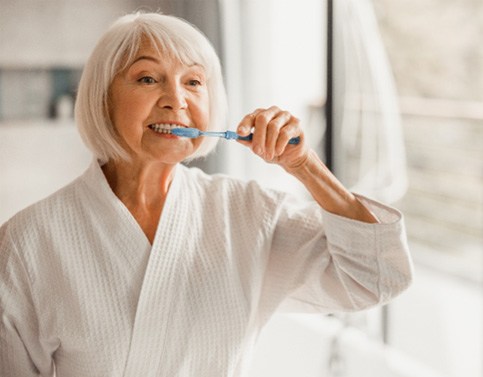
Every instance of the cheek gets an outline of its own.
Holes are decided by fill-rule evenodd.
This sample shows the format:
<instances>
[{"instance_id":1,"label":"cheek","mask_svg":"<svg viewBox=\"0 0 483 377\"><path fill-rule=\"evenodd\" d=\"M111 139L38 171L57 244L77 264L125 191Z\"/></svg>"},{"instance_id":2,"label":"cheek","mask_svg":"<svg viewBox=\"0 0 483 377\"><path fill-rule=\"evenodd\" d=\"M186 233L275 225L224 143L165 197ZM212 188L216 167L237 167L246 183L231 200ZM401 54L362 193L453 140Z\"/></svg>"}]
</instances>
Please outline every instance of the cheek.
<instances>
[{"instance_id":1,"label":"cheek","mask_svg":"<svg viewBox=\"0 0 483 377\"><path fill-rule=\"evenodd\" d=\"M207 101L202 102L204 103L199 104L199 106L197 106L196 111L193 115L196 117L197 123L199 123L197 126L203 129L205 129L209 128L210 116L210 109L209 102Z\"/></svg>"},{"instance_id":2,"label":"cheek","mask_svg":"<svg viewBox=\"0 0 483 377\"><path fill-rule=\"evenodd\" d=\"M210 121L209 112L207 111L205 112L204 112L199 116L203 119L202 121L205 129L209 128L210 124L209 125Z\"/></svg>"},{"instance_id":3,"label":"cheek","mask_svg":"<svg viewBox=\"0 0 483 377\"><path fill-rule=\"evenodd\" d=\"M137 97L126 95L119 95L114 98L113 105L113 109L115 113L115 117L118 120L128 117L131 118L135 118L137 114L143 107L140 105L144 102L135 98Z\"/></svg>"},{"instance_id":4,"label":"cheek","mask_svg":"<svg viewBox=\"0 0 483 377\"><path fill-rule=\"evenodd\" d=\"M146 100L133 95L129 95L129 93L117 93L112 99L110 108L111 108L110 114L111 120L115 128L119 134L124 135L132 134L133 135L137 133L142 132L142 128L138 127L144 120L146 116Z\"/></svg>"}]
</instances>

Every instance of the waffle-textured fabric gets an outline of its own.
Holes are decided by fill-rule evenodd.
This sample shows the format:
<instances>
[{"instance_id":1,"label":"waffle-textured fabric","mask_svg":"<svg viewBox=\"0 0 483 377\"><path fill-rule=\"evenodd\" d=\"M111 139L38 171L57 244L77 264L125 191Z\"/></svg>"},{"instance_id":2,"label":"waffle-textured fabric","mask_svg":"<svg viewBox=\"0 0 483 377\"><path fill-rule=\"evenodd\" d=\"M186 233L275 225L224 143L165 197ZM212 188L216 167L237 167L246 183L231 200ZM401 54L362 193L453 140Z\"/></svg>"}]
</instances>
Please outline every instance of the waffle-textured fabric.
<instances>
[{"instance_id":1,"label":"waffle-textured fabric","mask_svg":"<svg viewBox=\"0 0 483 377\"><path fill-rule=\"evenodd\" d=\"M197 169L178 166L166 200L154 241L151 245L132 215L111 190L96 160L83 175L60 191L20 212L0 228L0 377L54 376L54 369L59 377L241 377L245 361L261 328L285 298L290 297L312 303L324 312L361 310L389 300L409 285L413 273L400 212L367 199L360 198L380 220L381 224L368 224L346 219L326 212L314 202L298 202L290 195L262 188L254 182L245 182L220 175L209 176Z\"/></svg>"}]
</instances>

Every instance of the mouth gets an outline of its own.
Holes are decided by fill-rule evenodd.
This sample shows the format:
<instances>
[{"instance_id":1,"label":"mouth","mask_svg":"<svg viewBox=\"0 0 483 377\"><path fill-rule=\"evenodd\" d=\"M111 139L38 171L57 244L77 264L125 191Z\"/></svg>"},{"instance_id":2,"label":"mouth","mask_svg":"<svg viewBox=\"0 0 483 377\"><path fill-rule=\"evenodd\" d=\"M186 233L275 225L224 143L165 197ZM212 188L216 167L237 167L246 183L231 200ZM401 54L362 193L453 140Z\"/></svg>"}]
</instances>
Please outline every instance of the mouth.
<instances>
[{"instance_id":1,"label":"mouth","mask_svg":"<svg viewBox=\"0 0 483 377\"><path fill-rule=\"evenodd\" d=\"M186 128L187 126L181 124L171 123L159 123L155 124L151 124L147 127L154 131L161 134L171 134L171 130L175 128L179 128L182 127Z\"/></svg>"}]
</instances>

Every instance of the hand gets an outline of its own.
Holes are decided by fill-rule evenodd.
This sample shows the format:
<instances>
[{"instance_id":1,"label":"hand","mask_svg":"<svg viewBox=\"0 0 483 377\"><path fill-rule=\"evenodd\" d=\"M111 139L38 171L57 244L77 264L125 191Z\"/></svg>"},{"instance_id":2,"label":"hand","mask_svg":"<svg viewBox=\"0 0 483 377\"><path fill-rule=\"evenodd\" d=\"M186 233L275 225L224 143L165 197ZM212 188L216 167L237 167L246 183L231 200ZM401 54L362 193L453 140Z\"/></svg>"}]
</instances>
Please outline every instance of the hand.
<instances>
[{"instance_id":1,"label":"hand","mask_svg":"<svg viewBox=\"0 0 483 377\"><path fill-rule=\"evenodd\" d=\"M274 163L278 164L287 170L292 170L304 164L308 157L308 148L306 145L303 132L300 125L300 121L290 113L275 106L266 109L258 109L244 117L238 126L237 131L239 135L246 136L253 132L253 136L252 141L238 141L242 144L246 145L256 154L269 163ZM288 144L290 139L299 136L301 141L296 145L292 145Z\"/></svg>"},{"instance_id":2,"label":"hand","mask_svg":"<svg viewBox=\"0 0 483 377\"><path fill-rule=\"evenodd\" d=\"M309 149L305 142L305 138L298 119L288 112L274 106L267 109L258 109L244 117L237 128L237 133L243 136L249 135L253 131L252 141L238 141L250 148L255 153L268 162L278 164L300 181L307 189L322 208L329 212L356 220L372 223L378 222L374 215L349 191L343 186L324 164L313 150ZM300 136L300 143L296 145L288 144L289 139Z\"/></svg>"}]
</instances>

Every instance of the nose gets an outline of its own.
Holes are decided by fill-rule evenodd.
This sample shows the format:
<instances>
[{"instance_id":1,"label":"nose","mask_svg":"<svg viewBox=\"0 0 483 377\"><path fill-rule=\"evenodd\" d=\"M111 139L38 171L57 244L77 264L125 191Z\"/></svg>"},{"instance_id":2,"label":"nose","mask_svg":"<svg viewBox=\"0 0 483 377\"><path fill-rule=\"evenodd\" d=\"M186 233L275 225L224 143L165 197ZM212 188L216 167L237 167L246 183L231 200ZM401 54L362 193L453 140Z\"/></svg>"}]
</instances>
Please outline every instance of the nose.
<instances>
[{"instance_id":1,"label":"nose","mask_svg":"<svg viewBox=\"0 0 483 377\"><path fill-rule=\"evenodd\" d=\"M187 104L183 88L179 84L175 83L166 83L163 86L163 90L159 97L157 105L162 108L167 109L178 111L187 107Z\"/></svg>"}]
</instances>

